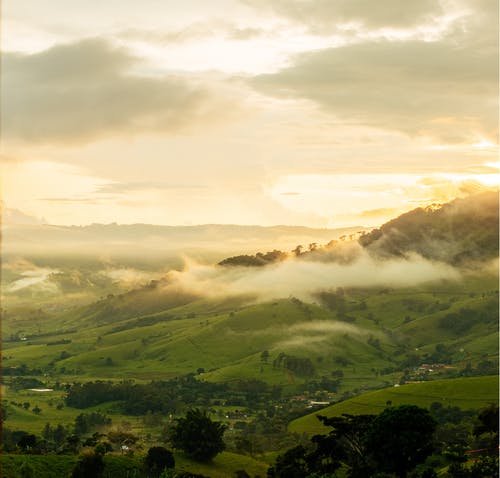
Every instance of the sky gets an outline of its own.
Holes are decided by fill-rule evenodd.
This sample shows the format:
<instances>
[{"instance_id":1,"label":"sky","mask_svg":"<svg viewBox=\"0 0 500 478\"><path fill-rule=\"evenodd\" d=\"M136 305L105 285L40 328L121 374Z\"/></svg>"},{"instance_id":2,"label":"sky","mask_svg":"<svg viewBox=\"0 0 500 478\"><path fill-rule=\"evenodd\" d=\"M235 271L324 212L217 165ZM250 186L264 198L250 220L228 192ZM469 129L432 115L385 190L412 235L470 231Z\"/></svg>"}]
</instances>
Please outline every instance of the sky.
<instances>
[{"instance_id":1,"label":"sky","mask_svg":"<svg viewBox=\"0 0 500 478\"><path fill-rule=\"evenodd\" d=\"M318 227L374 226L415 207L441 203L498 185L498 2L494 0L198 0L105 0L3 0L1 20L2 77L1 92L1 151L2 203L9 216L63 225L118 222L184 225L215 223L270 225L285 224Z\"/></svg>"}]
</instances>

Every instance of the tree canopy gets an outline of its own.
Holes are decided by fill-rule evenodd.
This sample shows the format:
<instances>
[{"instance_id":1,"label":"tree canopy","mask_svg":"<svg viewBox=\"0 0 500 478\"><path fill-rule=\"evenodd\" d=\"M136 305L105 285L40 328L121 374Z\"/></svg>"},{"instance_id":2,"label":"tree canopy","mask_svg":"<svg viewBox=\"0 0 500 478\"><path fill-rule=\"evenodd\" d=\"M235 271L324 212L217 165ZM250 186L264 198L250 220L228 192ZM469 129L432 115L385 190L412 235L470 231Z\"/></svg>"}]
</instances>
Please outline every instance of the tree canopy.
<instances>
[{"instance_id":1,"label":"tree canopy","mask_svg":"<svg viewBox=\"0 0 500 478\"><path fill-rule=\"evenodd\" d=\"M223 440L223 436L226 426L219 422L212 421L207 412L199 409L192 409L187 412L185 417L176 419L177 423L172 429L170 435L170 440L173 446L184 451L195 460L203 462L209 461L226 448Z\"/></svg>"},{"instance_id":2,"label":"tree canopy","mask_svg":"<svg viewBox=\"0 0 500 478\"><path fill-rule=\"evenodd\" d=\"M342 466L347 467L347 475L351 478L362 478L380 473L389 473L401 478L406 477L408 472L424 461L433 451L433 439L436 423L427 410L411 405L405 405L396 407L389 407L379 415L351 415L345 414L339 417L317 416L326 426L333 427L328 435L315 435L308 447L300 445L279 456L274 466L269 469L267 477L280 478L299 477L317 474L324 476L333 473Z\"/></svg>"},{"instance_id":3,"label":"tree canopy","mask_svg":"<svg viewBox=\"0 0 500 478\"><path fill-rule=\"evenodd\" d=\"M149 449L144 459L144 466L148 474L154 477L159 477L165 469L174 468L175 462L172 452L163 447L159 446L154 446Z\"/></svg>"},{"instance_id":4,"label":"tree canopy","mask_svg":"<svg viewBox=\"0 0 500 478\"><path fill-rule=\"evenodd\" d=\"M403 477L418 464L423 462L433 451L433 435L436 428L436 422L427 410L414 405L402 405L397 407L389 407L376 417L371 424L366 435L366 445L381 471L394 473L399 477Z\"/></svg>"}]
</instances>

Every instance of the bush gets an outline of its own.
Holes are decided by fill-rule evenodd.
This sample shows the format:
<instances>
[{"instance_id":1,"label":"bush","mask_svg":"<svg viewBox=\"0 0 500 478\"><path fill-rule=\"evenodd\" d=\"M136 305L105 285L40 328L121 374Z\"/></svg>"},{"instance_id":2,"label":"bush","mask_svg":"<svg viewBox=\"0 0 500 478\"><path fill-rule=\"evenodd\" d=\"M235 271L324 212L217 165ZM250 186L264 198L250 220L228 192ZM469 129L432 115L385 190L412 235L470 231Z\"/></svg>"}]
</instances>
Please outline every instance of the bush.
<instances>
[{"instance_id":1,"label":"bush","mask_svg":"<svg viewBox=\"0 0 500 478\"><path fill-rule=\"evenodd\" d=\"M98 478L102 476L105 467L102 455L97 454L93 451L87 451L82 455L72 471L71 478Z\"/></svg>"}]
</instances>

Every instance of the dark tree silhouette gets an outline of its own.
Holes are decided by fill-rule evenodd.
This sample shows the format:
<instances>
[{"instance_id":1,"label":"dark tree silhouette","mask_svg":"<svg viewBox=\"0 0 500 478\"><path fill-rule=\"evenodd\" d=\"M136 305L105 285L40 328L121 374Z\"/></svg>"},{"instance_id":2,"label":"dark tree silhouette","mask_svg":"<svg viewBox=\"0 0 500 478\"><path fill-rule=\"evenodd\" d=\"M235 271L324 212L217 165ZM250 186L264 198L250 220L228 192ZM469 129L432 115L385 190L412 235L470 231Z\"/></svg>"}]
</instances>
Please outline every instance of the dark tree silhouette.
<instances>
[{"instance_id":1,"label":"dark tree silhouette","mask_svg":"<svg viewBox=\"0 0 500 478\"><path fill-rule=\"evenodd\" d=\"M82 454L79 460L73 469L71 476L71 478L98 478L102 476L105 466L102 455L94 452L95 451L89 451L83 454Z\"/></svg>"},{"instance_id":2,"label":"dark tree silhouette","mask_svg":"<svg viewBox=\"0 0 500 478\"><path fill-rule=\"evenodd\" d=\"M417 464L422 463L433 451L433 435L437 424L428 411L417 406L411 405L403 405L401 406L388 408L375 418L367 431L365 445L371 456L377 464L378 470L393 473L402 478L407 476L408 471L412 470Z\"/></svg>"},{"instance_id":3,"label":"dark tree silhouette","mask_svg":"<svg viewBox=\"0 0 500 478\"><path fill-rule=\"evenodd\" d=\"M25 433L19 440L17 444L19 448L20 448L24 451L28 451L32 449L36 446L37 442L37 437L33 434L29 434Z\"/></svg>"},{"instance_id":4,"label":"dark tree silhouette","mask_svg":"<svg viewBox=\"0 0 500 478\"><path fill-rule=\"evenodd\" d=\"M499 428L499 407L492 404L481 411L478 416L479 423L475 425L473 433L476 438L480 438L484 446L488 448L488 454L495 456L498 456Z\"/></svg>"},{"instance_id":5,"label":"dark tree silhouette","mask_svg":"<svg viewBox=\"0 0 500 478\"><path fill-rule=\"evenodd\" d=\"M170 441L175 448L182 449L190 456L197 461L206 462L210 460L225 449L225 445L223 439L223 434L226 427L222 423L212 421L206 412L199 409L192 409L187 412L186 417L177 419L177 423L172 429L170 435Z\"/></svg>"},{"instance_id":6,"label":"dark tree silhouette","mask_svg":"<svg viewBox=\"0 0 500 478\"><path fill-rule=\"evenodd\" d=\"M306 450L302 445L299 445L287 451L282 455L278 456L276 464L268 469L267 476L270 478L301 478L307 476L310 472L306 456L307 455Z\"/></svg>"},{"instance_id":7,"label":"dark tree silhouette","mask_svg":"<svg viewBox=\"0 0 500 478\"><path fill-rule=\"evenodd\" d=\"M474 428L474 435L478 436L484 433L493 433L498 441L499 429L499 406L491 405L481 411L478 416L479 423Z\"/></svg>"},{"instance_id":8,"label":"dark tree silhouette","mask_svg":"<svg viewBox=\"0 0 500 478\"><path fill-rule=\"evenodd\" d=\"M356 415L344 414L339 417L327 417L318 415L318 419L325 425L333 428L327 436L319 435L314 436L312 440L317 446L315 453L325 461L326 459L331 460L330 471L335 470L339 466L341 461L350 467L350 477L362 477L371 475L371 464L369 451L365 445L365 440L366 434L375 418L375 415Z\"/></svg>"},{"instance_id":9,"label":"dark tree silhouette","mask_svg":"<svg viewBox=\"0 0 500 478\"><path fill-rule=\"evenodd\" d=\"M154 477L159 477L165 468L175 468L175 461L172 452L163 447L160 446L150 447L144 459L144 466L148 474Z\"/></svg>"}]
</instances>

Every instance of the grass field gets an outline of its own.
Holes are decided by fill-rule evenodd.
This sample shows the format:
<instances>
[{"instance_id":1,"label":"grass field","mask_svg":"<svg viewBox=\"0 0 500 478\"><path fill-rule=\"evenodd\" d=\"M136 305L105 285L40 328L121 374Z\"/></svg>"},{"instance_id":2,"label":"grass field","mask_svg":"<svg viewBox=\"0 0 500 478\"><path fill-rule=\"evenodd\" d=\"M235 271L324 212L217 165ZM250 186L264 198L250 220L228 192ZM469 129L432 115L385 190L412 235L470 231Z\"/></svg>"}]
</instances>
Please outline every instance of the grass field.
<instances>
[{"instance_id":1,"label":"grass field","mask_svg":"<svg viewBox=\"0 0 500 478\"><path fill-rule=\"evenodd\" d=\"M302 417L293 421L288 425L291 432L314 434L320 434L325 433L327 429L317 419L318 414L328 416L339 416L345 413L350 414L378 414L388 406L388 402L395 406L405 404L411 404L427 408L434 402L438 402L446 406L456 406L462 409L472 409L476 410L485 407L491 403L498 404L499 398L499 376L487 376L433 381L405 385L366 393L323 409L317 412Z\"/></svg>"},{"instance_id":2,"label":"grass field","mask_svg":"<svg viewBox=\"0 0 500 478\"><path fill-rule=\"evenodd\" d=\"M245 470L251 476L266 476L268 465L250 457L228 452L223 452L210 463L198 463L191 460L180 453L174 453L176 471L186 471L216 478L234 478L236 470ZM32 468L34 477L53 478L68 478L77 460L77 456L59 455L21 455L4 454L0 455L1 474L2 478L21 478L20 470L25 462ZM103 478L114 478L118 477L125 478L137 476L134 471L141 470L143 455L138 455L131 457L116 455L105 455L105 469Z\"/></svg>"},{"instance_id":3,"label":"grass field","mask_svg":"<svg viewBox=\"0 0 500 478\"><path fill-rule=\"evenodd\" d=\"M379 376L376 371L397 366L396 350L432 352L437 344L442 344L454 351L454 361L478 362L486 357L494 361L498 358L498 280L494 275L482 277L397 289L352 289L345 292L345 317L316 303L304 303L291 298L262 303L249 303L247 298L194 299L180 305L171 297L162 298L148 289L108 298L84 307L77 307L60 314L44 313L43 319L18 322L8 315L4 324L4 366L24 365L46 369L49 382L59 378L63 381L97 378L150 380L166 378L205 369L204 380L223 381L239 378L257 378L272 384L289 385L290 375L262 365L259 354L266 349L270 354L270 363L280 352L311 358L318 376L330 374L333 369L343 368L343 390L359 389L361 383L368 387L387 386L394 378ZM446 314L455 313L465 308L484 320L474 322L463 334L441 327L440 322ZM10 341L5 338L21 333L26 335L26 341ZM340 356L348 359L349 365L338 366L335 362ZM305 378L295 375L292 381L301 383ZM377 341L377 346L370 345L369 339Z\"/></svg>"}]
</instances>

